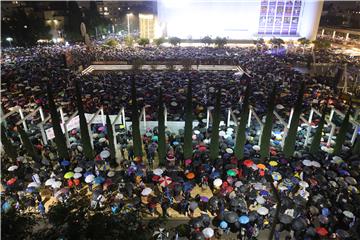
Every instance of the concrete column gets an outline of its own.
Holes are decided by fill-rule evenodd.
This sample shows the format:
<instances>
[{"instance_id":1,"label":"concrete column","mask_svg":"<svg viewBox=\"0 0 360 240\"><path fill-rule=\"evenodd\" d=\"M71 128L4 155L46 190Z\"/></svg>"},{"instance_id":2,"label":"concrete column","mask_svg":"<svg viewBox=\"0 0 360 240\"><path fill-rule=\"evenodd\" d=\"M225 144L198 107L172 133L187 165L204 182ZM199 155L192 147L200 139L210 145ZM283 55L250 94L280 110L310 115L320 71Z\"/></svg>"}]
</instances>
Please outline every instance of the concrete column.
<instances>
[{"instance_id":1,"label":"concrete column","mask_svg":"<svg viewBox=\"0 0 360 240\"><path fill-rule=\"evenodd\" d=\"M336 31L334 30L332 35L332 39L334 39L336 35Z\"/></svg>"},{"instance_id":2,"label":"concrete column","mask_svg":"<svg viewBox=\"0 0 360 240\"><path fill-rule=\"evenodd\" d=\"M351 144L353 145L355 142L356 138L358 134L357 133L359 128L358 124L357 127L356 125L351 139Z\"/></svg>"},{"instance_id":3,"label":"concrete column","mask_svg":"<svg viewBox=\"0 0 360 240\"><path fill-rule=\"evenodd\" d=\"M44 145L47 145L48 141L47 143L47 139L43 124L40 124L40 128L43 142Z\"/></svg>"},{"instance_id":4,"label":"concrete column","mask_svg":"<svg viewBox=\"0 0 360 240\"><path fill-rule=\"evenodd\" d=\"M327 145L329 148L331 144L331 140L333 135L335 131L335 125L333 124L331 124L331 129L329 137L327 144Z\"/></svg>"},{"instance_id":5,"label":"concrete column","mask_svg":"<svg viewBox=\"0 0 360 240\"><path fill-rule=\"evenodd\" d=\"M207 109L207 112L206 125L207 130L209 127L210 115L210 111L211 110Z\"/></svg>"},{"instance_id":6,"label":"concrete column","mask_svg":"<svg viewBox=\"0 0 360 240\"><path fill-rule=\"evenodd\" d=\"M349 33L347 33L346 36L345 41L348 41L349 37Z\"/></svg>"},{"instance_id":7,"label":"concrete column","mask_svg":"<svg viewBox=\"0 0 360 240\"><path fill-rule=\"evenodd\" d=\"M287 126L287 128L290 128L291 121L293 116L294 110L294 108L291 108L291 110L289 120Z\"/></svg>"},{"instance_id":8,"label":"concrete column","mask_svg":"<svg viewBox=\"0 0 360 240\"><path fill-rule=\"evenodd\" d=\"M41 121L44 121L45 117L44 119L44 115L42 107L39 107L40 117L41 117Z\"/></svg>"},{"instance_id":9,"label":"concrete column","mask_svg":"<svg viewBox=\"0 0 360 240\"><path fill-rule=\"evenodd\" d=\"M247 125L248 129L250 126L252 113L252 109L250 107L249 112Z\"/></svg>"},{"instance_id":10,"label":"concrete column","mask_svg":"<svg viewBox=\"0 0 360 240\"><path fill-rule=\"evenodd\" d=\"M231 109L231 108L228 109L227 122L227 127L231 126L230 125Z\"/></svg>"},{"instance_id":11,"label":"concrete column","mask_svg":"<svg viewBox=\"0 0 360 240\"><path fill-rule=\"evenodd\" d=\"M22 120L24 119L24 115L22 110L23 109L19 108L19 113ZM27 124L26 125L26 120L25 120L21 123L23 123L24 131L28 131Z\"/></svg>"},{"instance_id":12,"label":"concrete column","mask_svg":"<svg viewBox=\"0 0 360 240\"><path fill-rule=\"evenodd\" d=\"M104 111L102 107L101 110L101 115L102 125L105 126L105 122L107 122L105 120Z\"/></svg>"}]
</instances>

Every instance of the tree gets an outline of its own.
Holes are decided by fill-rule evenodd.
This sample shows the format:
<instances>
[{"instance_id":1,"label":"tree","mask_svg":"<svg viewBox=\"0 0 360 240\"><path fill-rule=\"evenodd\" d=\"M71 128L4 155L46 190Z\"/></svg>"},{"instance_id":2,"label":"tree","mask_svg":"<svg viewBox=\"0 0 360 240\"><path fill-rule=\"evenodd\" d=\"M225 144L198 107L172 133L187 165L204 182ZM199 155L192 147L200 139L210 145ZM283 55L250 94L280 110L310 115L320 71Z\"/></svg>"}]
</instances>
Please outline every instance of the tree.
<instances>
[{"instance_id":1,"label":"tree","mask_svg":"<svg viewBox=\"0 0 360 240\"><path fill-rule=\"evenodd\" d=\"M57 147L58 155L61 159L70 159L67 147L66 139L61 128L60 122L60 118L53 98L52 88L49 82L47 88L48 101L49 109L51 116L53 129L55 136L55 142Z\"/></svg>"},{"instance_id":2,"label":"tree","mask_svg":"<svg viewBox=\"0 0 360 240\"><path fill-rule=\"evenodd\" d=\"M110 20L106 18L98 12L97 7L97 5L95 1L90 1L90 5L88 11L86 8L85 13L85 20L88 30L89 34L98 37L97 35L106 34L108 33L108 27L110 26L111 22Z\"/></svg>"},{"instance_id":3,"label":"tree","mask_svg":"<svg viewBox=\"0 0 360 240\"><path fill-rule=\"evenodd\" d=\"M184 71L190 71L192 69L193 61L189 59L187 60L183 60L182 62L182 66Z\"/></svg>"},{"instance_id":4,"label":"tree","mask_svg":"<svg viewBox=\"0 0 360 240\"><path fill-rule=\"evenodd\" d=\"M82 14L77 2L75 1L69 1L67 5L68 5L67 11L68 13L68 20L64 26L64 29L66 34L66 38L71 41L80 41L83 39L80 32L80 25L82 21ZM87 24L88 25L91 29L91 24Z\"/></svg>"},{"instance_id":5,"label":"tree","mask_svg":"<svg viewBox=\"0 0 360 240\"><path fill-rule=\"evenodd\" d=\"M21 126L17 126L18 130L19 133L24 147L28 155L35 161L39 161L42 159L36 151L27 134L23 129Z\"/></svg>"},{"instance_id":6,"label":"tree","mask_svg":"<svg viewBox=\"0 0 360 240\"><path fill-rule=\"evenodd\" d=\"M208 46L212 44L213 42L214 41L210 38L212 37L206 36L202 38L201 41L202 43Z\"/></svg>"},{"instance_id":7,"label":"tree","mask_svg":"<svg viewBox=\"0 0 360 240\"><path fill-rule=\"evenodd\" d=\"M82 99L80 82L79 81L75 81L76 95L78 113L79 117L80 127L81 140L83 145L83 150L85 157L89 160L93 159L94 155L94 154L91 143L87 121L85 117Z\"/></svg>"},{"instance_id":8,"label":"tree","mask_svg":"<svg viewBox=\"0 0 360 240\"><path fill-rule=\"evenodd\" d=\"M214 41L215 45L220 48L224 47L227 43L227 39L226 38L216 37L216 39Z\"/></svg>"},{"instance_id":9,"label":"tree","mask_svg":"<svg viewBox=\"0 0 360 240\"><path fill-rule=\"evenodd\" d=\"M140 58L136 58L131 61L132 67L132 71L135 72L140 70L145 63L144 59Z\"/></svg>"},{"instance_id":10,"label":"tree","mask_svg":"<svg viewBox=\"0 0 360 240\"><path fill-rule=\"evenodd\" d=\"M164 167L165 163L166 151L166 147L165 124L164 106L162 94L162 89L161 86L159 91L158 108L158 133L159 139L158 146L159 164Z\"/></svg>"},{"instance_id":11,"label":"tree","mask_svg":"<svg viewBox=\"0 0 360 240\"><path fill-rule=\"evenodd\" d=\"M192 127L193 115L192 110L193 112L192 97L192 83L191 78L188 83L187 94L187 96L185 108L185 120L184 139L184 159L191 159L192 157L192 150L193 152L192 145Z\"/></svg>"},{"instance_id":12,"label":"tree","mask_svg":"<svg viewBox=\"0 0 360 240\"><path fill-rule=\"evenodd\" d=\"M270 43L275 46L280 47L281 47L281 45L285 43L283 39L279 38L272 38L271 40L270 38Z\"/></svg>"},{"instance_id":13,"label":"tree","mask_svg":"<svg viewBox=\"0 0 360 240\"><path fill-rule=\"evenodd\" d=\"M134 42L134 38L130 36L126 36L124 40L125 40L125 45L128 47L133 47Z\"/></svg>"},{"instance_id":14,"label":"tree","mask_svg":"<svg viewBox=\"0 0 360 240\"><path fill-rule=\"evenodd\" d=\"M220 87L217 93L213 117L212 128L211 134L210 151L210 155L209 153L210 160L214 160L218 159L219 153L219 127L220 123L221 107L221 89Z\"/></svg>"},{"instance_id":15,"label":"tree","mask_svg":"<svg viewBox=\"0 0 360 240\"><path fill-rule=\"evenodd\" d=\"M323 129L325 123L326 111L326 107L324 107L320 121L318 125L312 141L310 148L310 153L314 154L318 152L320 148L320 144L322 135Z\"/></svg>"},{"instance_id":16,"label":"tree","mask_svg":"<svg viewBox=\"0 0 360 240\"><path fill-rule=\"evenodd\" d=\"M173 37L169 38L169 43L173 45L174 46L176 46L180 44L181 43L181 39L177 37Z\"/></svg>"},{"instance_id":17,"label":"tree","mask_svg":"<svg viewBox=\"0 0 360 240\"><path fill-rule=\"evenodd\" d=\"M236 136L234 151L235 156L239 159L242 159L244 155L244 146L246 142L246 127L248 119L249 111L249 105L250 89L250 85L248 82L246 89L244 99L242 105L242 111L240 115L240 121L238 124Z\"/></svg>"},{"instance_id":18,"label":"tree","mask_svg":"<svg viewBox=\"0 0 360 240\"><path fill-rule=\"evenodd\" d=\"M314 47L315 49L322 50L326 50L331 47L331 42L328 40L322 39L318 39L313 41Z\"/></svg>"},{"instance_id":19,"label":"tree","mask_svg":"<svg viewBox=\"0 0 360 240\"><path fill-rule=\"evenodd\" d=\"M352 148L352 153L358 155L360 155L360 134L358 133L354 144Z\"/></svg>"},{"instance_id":20,"label":"tree","mask_svg":"<svg viewBox=\"0 0 360 240\"><path fill-rule=\"evenodd\" d=\"M149 39L147 38L140 38L138 41L138 43L139 45L144 47L150 43Z\"/></svg>"},{"instance_id":21,"label":"tree","mask_svg":"<svg viewBox=\"0 0 360 240\"><path fill-rule=\"evenodd\" d=\"M168 60L165 64L167 70L170 71L174 71L175 70L175 66L173 62L169 61Z\"/></svg>"},{"instance_id":22,"label":"tree","mask_svg":"<svg viewBox=\"0 0 360 240\"><path fill-rule=\"evenodd\" d=\"M298 94L295 106L294 105L294 110L287 136L286 135L283 152L287 158L292 157L295 149L296 138L297 134L297 130L300 117L302 112L303 98L305 87L304 83L302 83L299 91Z\"/></svg>"},{"instance_id":23,"label":"tree","mask_svg":"<svg viewBox=\"0 0 360 240\"><path fill-rule=\"evenodd\" d=\"M138 109L136 93L136 84L134 74L132 74L131 77L131 97L132 121L132 135L133 139L134 153L135 157L142 157L142 143L140 131L139 113Z\"/></svg>"},{"instance_id":24,"label":"tree","mask_svg":"<svg viewBox=\"0 0 360 240\"><path fill-rule=\"evenodd\" d=\"M305 52L305 47L309 45L311 43L310 40L304 37L303 38L299 38L298 41L303 47L303 55Z\"/></svg>"},{"instance_id":25,"label":"tree","mask_svg":"<svg viewBox=\"0 0 360 240\"><path fill-rule=\"evenodd\" d=\"M275 107L276 97L276 88L274 87L268 101L268 106L265 123L261 134L260 147L260 154L262 159L267 158L269 155L269 151L270 141L272 133L273 117L273 112Z\"/></svg>"},{"instance_id":26,"label":"tree","mask_svg":"<svg viewBox=\"0 0 360 240\"><path fill-rule=\"evenodd\" d=\"M350 125L349 121L352 107L351 103L346 114L343 120L338 134L336 138L336 142L334 147L334 151L333 154L336 155L340 154L342 150L342 147L345 141L347 131L348 131Z\"/></svg>"},{"instance_id":27,"label":"tree","mask_svg":"<svg viewBox=\"0 0 360 240\"><path fill-rule=\"evenodd\" d=\"M111 47L115 47L119 45L119 42L115 39L110 39L106 41L105 44L106 45Z\"/></svg>"},{"instance_id":28,"label":"tree","mask_svg":"<svg viewBox=\"0 0 360 240\"><path fill-rule=\"evenodd\" d=\"M1 123L1 142L3 146L5 152L7 156L13 160L15 162L18 155L16 149L13 145L11 141L7 136L6 134L6 130L5 126Z\"/></svg>"},{"instance_id":29,"label":"tree","mask_svg":"<svg viewBox=\"0 0 360 240\"><path fill-rule=\"evenodd\" d=\"M109 142L109 146L111 155L111 165L114 167L116 167L117 163L116 162L116 152L114 138L114 134L113 129L109 115L107 113L106 118L106 123L108 138Z\"/></svg>"},{"instance_id":30,"label":"tree","mask_svg":"<svg viewBox=\"0 0 360 240\"><path fill-rule=\"evenodd\" d=\"M8 212L4 213L2 213L1 220L1 228L2 232L1 235L3 239L21 240L27 238L31 235L33 231L33 227L36 223L36 222L33 216L27 213L24 213L20 214L16 211L12 209Z\"/></svg>"},{"instance_id":31,"label":"tree","mask_svg":"<svg viewBox=\"0 0 360 240\"><path fill-rule=\"evenodd\" d=\"M165 39L161 37L162 38L154 39L155 46L156 45L158 48L161 44L165 43Z\"/></svg>"}]
</instances>

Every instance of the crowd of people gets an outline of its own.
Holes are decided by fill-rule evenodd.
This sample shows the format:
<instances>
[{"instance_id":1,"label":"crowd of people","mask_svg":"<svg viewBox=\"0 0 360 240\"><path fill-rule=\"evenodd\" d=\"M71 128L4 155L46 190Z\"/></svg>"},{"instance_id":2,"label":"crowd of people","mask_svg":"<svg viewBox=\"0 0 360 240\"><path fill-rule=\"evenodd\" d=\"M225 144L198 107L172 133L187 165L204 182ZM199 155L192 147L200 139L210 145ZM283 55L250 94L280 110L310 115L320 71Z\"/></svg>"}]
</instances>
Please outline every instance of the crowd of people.
<instances>
[{"instance_id":1,"label":"crowd of people","mask_svg":"<svg viewBox=\"0 0 360 240\"><path fill-rule=\"evenodd\" d=\"M209 160L209 146L212 130L205 127L206 109L214 105L215 93L220 87L223 91L221 101L224 121L228 107L239 117L246 82L249 78L252 89L250 101L256 113L262 118L266 113L267 97L274 85L278 91L277 110L286 120L293 105L301 82L306 82L306 91L304 95L304 113L308 113L310 106L332 105L339 109L345 109L347 104L338 97L328 78L315 77L297 72L291 67L294 63L295 56L275 56L249 48L183 48L102 50L99 46L89 51L81 45L68 47L40 47L29 49L8 49L3 52L2 67L2 106L5 113L15 106L21 106L27 113L41 105L47 111L48 107L45 86L50 81L55 94L55 101L69 115L76 110L73 81L80 78L83 91L83 102L86 113L95 113L101 105L107 114L117 114L123 105L126 110L126 115L130 117L130 78L134 76L137 86L137 95L140 106L147 106L147 120L157 120L157 87L162 86L170 120L182 121L188 80L192 80L194 108L194 113L199 123L193 130L193 156L190 160L183 157L183 131L174 132L167 128L167 166L159 166L156 162L158 135L157 128L146 129L142 137L145 153L143 158L136 158L134 154L131 132L121 126L118 132L119 168L110 167L110 153L106 126L92 125L95 159L85 159L79 129L72 129L70 133L70 159L58 159L54 143L44 145L35 129L36 116L28 121L32 142L42 157L41 161L35 161L27 156L16 131L16 116L7 119L7 135L19 148L17 161L12 161L6 156L2 156L1 177L2 211L6 213L14 210L20 213L35 212L45 216L51 207L59 202L67 204L74 197L87 197L91 211L106 211L114 215L120 215L130 211L142 211L142 217L190 217L191 239L218 238L229 236L235 232L240 239L254 239L264 230L269 229L274 220L277 203L274 190L266 176L270 176L280 196L281 204L279 221L276 226L275 236L278 240L282 231L289 239L358 239L360 211L356 206L360 196L358 184L360 169L360 156L352 155L348 143L339 156L322 151L315 155L309 154L302 146L304 131L300 134L294 158L286 159L281 151L281 127L279 123L274 124L270 158L264 162L260 157L258 144L259 136L259 126L253 125L249 128L244 160L234 157L235 126L220 126L220 157L214 161ZM167 71L107 72L81 75L66 66L63 54L71 50L74 63L84 63L96 60L114 60L118 61L140 58L150 61L161 61L183 59L197 59L217 65L219 59L241 66L250 77L230 71ZM349 59L323 53L324 59L330 58L341 65ZM326 145L328 136L324 136L322 144Z\"/></svg>"}]
</instances>

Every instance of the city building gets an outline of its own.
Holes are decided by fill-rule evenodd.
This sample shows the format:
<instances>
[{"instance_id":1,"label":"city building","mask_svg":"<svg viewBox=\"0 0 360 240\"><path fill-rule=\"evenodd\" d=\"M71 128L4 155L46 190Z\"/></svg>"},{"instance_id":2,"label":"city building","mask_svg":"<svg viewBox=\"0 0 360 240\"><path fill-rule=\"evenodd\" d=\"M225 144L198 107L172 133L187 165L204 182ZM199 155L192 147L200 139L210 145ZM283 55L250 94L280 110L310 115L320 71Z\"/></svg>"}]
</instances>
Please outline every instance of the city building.
<instances>
[{"instance_id":1,"label":"city building","mask_svg":"<svg viewBox=\"0 0 360 240\"><path fill-rule=\"evenodd\" d=\"M139 29L140 37L143 38L147 38L151 40L155 38L156 26L156 17L152 14L139 14Z\"/></svg>"},{"instance_id":2,"label":"city building","mask_svg":"<svg viewBox=\"0 0 360 240\"><path fill-rule=\"evenodd\" d=\"M186 0L182 1L168 0L158 0L158 22L163 36L170 37L190 38L197 39L207 36L214 37L220 36L232 39L247 39L280 37L285 39L297 39L300 37L305 37L309 39L315 39L318 28L323 5L323 1L303 0L268 0L254 1L234 0L230 1L214 0Z\"/></svg>"}]
</instances>

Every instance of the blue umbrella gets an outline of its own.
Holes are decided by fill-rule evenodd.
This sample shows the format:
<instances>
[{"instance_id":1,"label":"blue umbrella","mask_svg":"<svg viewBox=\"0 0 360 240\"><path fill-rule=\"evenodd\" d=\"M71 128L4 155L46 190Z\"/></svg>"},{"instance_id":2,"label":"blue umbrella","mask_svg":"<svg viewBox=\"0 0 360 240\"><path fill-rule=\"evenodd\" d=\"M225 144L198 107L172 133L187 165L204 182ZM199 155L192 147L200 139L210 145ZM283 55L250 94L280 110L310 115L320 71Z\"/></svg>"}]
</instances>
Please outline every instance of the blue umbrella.
<instances>
[{"instance_id":1,"label":"blue umbrella","mask_svg":"<svg viewBox=\"0 0 360 240\"><path fill-rule=\"evenodd\" d=\"M338 171L340 175L346 176L350 176L350 173L347 171L342 169Z\"/></svg>"},{"instance_id":2,"label":"blue umbrella","mask_svg":"<svg viewBox=\"0 0 360 240\"><path fill-rule=\"evenodd\" d=\"M83 175L85 179L88 175L92 175L92 173L90 172L85 172Z\"/></svg>"},{"instance_id":3,"label":"blue umbrella","mask_svg":"<svg viewBox=\"0 0 360 240\"><path fill-rule=\"evenodd\" d=\"M66 160L63 160L61 163L62 166L69 166L70 164L70 162Z\"/></svg>"},{"instance_id":4,"label":"blue umbrella","mask_svg":"<svg viewBox=\"0 0 360 240\"><path fill-rule=\"evenodd\" d=\"M323 208L322 211L322 215L326 216L326 217L330 215L330 210L327 208Z\"/></svg>"},{"instance_id":5,"label":"blue umbrella","mask_svg":"<svg viewBox=\"0 0 360 240\"><path fill-rule=\"evenodd\" d=\"M179 145L179 142L178 141L174 141L173 144L174 145Z\"/></svg>"},{"instance_id":6,"label":"blue umbrella","mask_svg":"<svg viewBox=\"0 0 360 240\"><path fill-rule=\"evenodd\" d=\"M30 187L26 189L26 192L31 193L37 192L37 189L34 187Z\"/></svg>"},{"instance_id":7,"label":"blue umbrella","mask_svg":"<svg viewBox=\"0 0 360 240\"><path fill-rule=\"evenodd\" d=\"M220 228L225 229L228 227L228 223L224 221L221 221L220 224Z\"/></svg>"},{"instance_id":8,"label":"blue umbrella","mask_svg":"<svg viewBox=\"0 0 360 240\"><path fill-rule=\"evenodd\" d=\"M11 208L11 204L10 206L9 202L6 201L2 206L2 208L3 212L7 213Z\"/></svg>"},{"instance_id":9,"label":"blue umbrella","mask_svg":"<svg viewBox=\"0 0 360 240\"><path fill-rule=\"evenodd\" d=\"M221 174L217 171L215 171L210 174L210 178L213 179L218 178L220 175Z\"/></svg>"},{"instance_id":10,"label":"blue umbrella","mask_svg":"<svg viewBox=\"0 0 360 240\"><path fill-rule=\"evenodd\" d=\"M94 181L95 184L100 184L104 182L105 180L103 177L99 176L95 178Z\"/></svg>"},{"instance_id":11,"label":"blue umbrella","mask_svg":"<svg viewBox=\"0 0 360 240\"><path fill-rule=\"evenodd\" d=\"M185 182L183 186L183 190L184 192L191 191L194 186L192 182Z\"/></svg>"},{"instance_id":12,"label":"blue umbrella","mask_svg":"<svg viewBox=\"0 0 360 240\"><path fill-rule=\"evenodd\" d=\"M260 193L260 195L265 196L270 196L269 192L265 190L261 190Z\"/></svg>"},{"instance_id":13,"label":"blue umbrella","mask_svg":"<svg viewBox=\"0 0 360 240\"><path fill-rule=\"evenodd\" d=\"M239 218L239 222L242 224L247 224L249 221L249 217L244 215L240 217Z\"/></svg>"}]
</instances>

